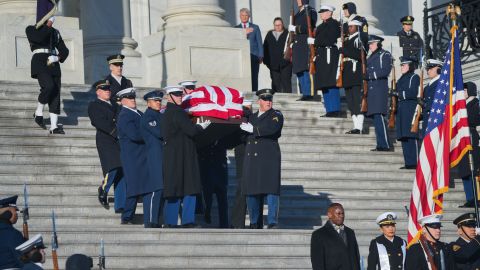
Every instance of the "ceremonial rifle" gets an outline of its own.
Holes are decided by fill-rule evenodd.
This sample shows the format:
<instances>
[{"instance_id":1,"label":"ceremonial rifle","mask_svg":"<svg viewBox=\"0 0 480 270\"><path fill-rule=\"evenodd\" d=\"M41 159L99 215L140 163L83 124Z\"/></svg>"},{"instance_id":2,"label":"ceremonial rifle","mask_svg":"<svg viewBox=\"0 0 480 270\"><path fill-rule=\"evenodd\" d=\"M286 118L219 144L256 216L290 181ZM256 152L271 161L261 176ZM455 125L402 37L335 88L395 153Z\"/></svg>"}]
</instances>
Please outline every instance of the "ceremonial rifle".
<instances>
[{"instance_id":1,"label":"ceremonial rifle","mask_svg":"<svg viewBox=\"0 0 480 270\"><path fill-rule=\"evenodd\" d=\"M52 210L51 218L52 220L52 235L51 248L53 264L53 269L55 270L59 270L58 259L57 251L58 247L57 235L56 231L55 214L54 210Z\"/></svg>"},{"instance_id":2,"label":"ceremonial rifle","mask_svg":"<svg viewBox=\"0 0 480 270\"><path fill-rule=\"evenodd\" d=\"M315 54L315 49L314 44L309 44L309 53L310 51L309 60L309 70L310 80L311 92L311 96L314 96L314 87L313 76L316 72L315 63L314 64ZM308 33L308 37L313 38L315 37L313 30L312 24L311 23L310 10L308 9L309 5L304 5L304 8L306 16L307 21Z\"/></svg>"},{"instance_id":3,"label":"ceremonial rifle","mask_svg":"<svg viewBox=\"0 0 480 270\"><path fill-rule=\"evenodd\" d=\"M366 64L366 54L364 45L361 36L360 28L358 28L358 38L360 46L361 51L362 73L363 81L362 79L363 93L361 103L361 112L365 114L368 110L367 98L368 92L368 86L366 78L367 77Z\"/></svg>"},{"instance_id":4,"label":"ceremonial rifle","mask_svg":"<svg viewBox=\"0 0 480 270\"><path fill-rule=\"evenodd\" d=\"M341 40L341 46L342 50L341 50L339 63L338 65L336 87L341 88L343 87L343 80L344 60L344 54L343 52L345 37L343 25L343 14L342 16L343 11L341 9L340 12L340 20Z\"/></svg>"},{"instance_id":5,"label":"ceremonial rifle","mask_svg":"<svg viewBox=\"0 0 480 270\"><path fill-rule=\"evenodd\" d=\"M395 63L395 59L393 56L393 47L391 43L391 49L392 55L391 59L392 73L392 77L390 91L391 102L390 105L390 112L389 116L388 127L391 129L395 128L395 118L397 107L397 103L398 97L396 91L396 73L395 66L394 61Z\"/></svg>"},{"instance_id":6,"label":"ceremonial rifle","mask_svg":"<svg viewBox=\"0 0 480 270\"><path fill-rule=\"evenodd\" d=\"M29 238L29 230L28 226L29 214L29 208L28 195L27 186L25 182L24 185L24 208L22 209L23 221L23 235L26 240L30 239Z\"/></svg>"},{"instance_id":7,"label":"ceremonial rifle","mask_svg":"<svg viewBox=\"0 0 480 270\"><path fill-rule=\"evenodd\" d=\"M99 261L98 265L100 270L106 269L105 267L105 263L104 246L104 240L102 239L101 238L100 245Z\"/></svg>"},{"instance_id":8,"label":"ceremonial rifle","mask_svg":"<svg viewBox=\"0 0 480 270\"><path fill-rule=\"evenodd\" d=\"M422 107L417 101L417 103L414 115L412 120L410 132L415 133L419 132L418 131L420 118L422 114ZM425 61L424 60L423 50L421 48L420 53L420 88L419 92L418 97L419 100L423 100L424 88L424 74L423 70Z\"/></svg>"},{"instance_id":9,"label":"ceremonial rifle","mask_svg":"<svg viewBox=\"0 0 480 270\"><path fill-rule=\"evenodd\" d=\"M294 31L292 32L288 32L287 40L284 47L284 59L290 62L292 62L292 48L294 41L295 37L295 33ZM294 0L292 0L291 3L290 21L289 22L290 25L294 25L295 24L294 15Z\"/></svg>"}]
</instances>

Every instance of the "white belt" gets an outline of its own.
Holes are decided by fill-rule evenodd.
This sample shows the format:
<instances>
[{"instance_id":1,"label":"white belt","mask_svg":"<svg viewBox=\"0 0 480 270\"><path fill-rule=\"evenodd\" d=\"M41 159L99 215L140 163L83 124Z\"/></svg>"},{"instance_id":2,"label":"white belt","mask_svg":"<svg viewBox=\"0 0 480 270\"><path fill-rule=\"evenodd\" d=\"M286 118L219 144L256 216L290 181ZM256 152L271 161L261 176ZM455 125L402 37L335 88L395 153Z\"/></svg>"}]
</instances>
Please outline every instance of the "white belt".
<instances>
[{"instance_id":1,"label":"white belt","mask_svg":"<svg viewBox=\"0 0 480 270\"><path fill-rule=\"evenodd\" d=\"M40 49L36 49L33 51L33 55L34 54L44 53L55 54L55 51L54 50L44 49L46 48L42 48Z\"/></svg>"}]
</instances>

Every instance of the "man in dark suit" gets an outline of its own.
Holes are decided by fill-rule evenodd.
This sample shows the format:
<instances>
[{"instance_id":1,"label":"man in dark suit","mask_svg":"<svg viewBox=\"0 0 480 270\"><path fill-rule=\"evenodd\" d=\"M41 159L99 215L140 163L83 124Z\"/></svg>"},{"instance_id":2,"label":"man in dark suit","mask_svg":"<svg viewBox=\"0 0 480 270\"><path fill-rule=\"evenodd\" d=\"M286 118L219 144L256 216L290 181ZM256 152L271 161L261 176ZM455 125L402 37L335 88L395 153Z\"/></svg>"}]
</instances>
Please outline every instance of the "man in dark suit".
<instances>
[{"instance_id":1,"label":"man in dark suit","mask_svg":"<svg viewBox=\"0 0 480 270\"><path fill-rule=\"evenodd\" d=\"M31 25L26 28L26 33L33 55L31 61L31 77L37 79L41 88L35 113L33 114L34 120L42 129L46 129L43 117L43 110L46 104L48 104L50 116L50 121L51 125L49 130L50 134L65 134L62 127L58 125L58 116L60 113L60 102L61 76L60 63L62 63L67 59L69 52L58 30L52 27L55 19L52 12L54 8L50 0L39 0L37 4L37 26Z\"/></svg>"},{"instance_id":2,"label":"man in dark suit","mask_svg":"<svg viewBox=\"0 0 480 270\"><path fill-rule=\"evenodd\" d=\"M41 234L37 234L29 239L29 240L18 246L16 248L17 251L22 254L22 261L25 263L21 269L28 270L40 270L44 269L43 266L46 260L45 246Z\"/></svg>"},{"instance_id":3,"label":"man in dark suit","mask_svg":"<svg viewBox=\"0 0 480 270\"><path fill-rule=\"evenodd\" d=\"M110 101L111 96L110 85L107 80L100 80L93 84L93 87L96 91L97 99L89 103L88 109L88 113L91 123L96 129L96 144L102 168L104 179L98 189L98 198L101 205L107 209L109 208L107 198L110 187L114 184L115 212L120 213L123 211L125 200L125 183L123 177L123 172L120 157L120 148L117 137L116 117L117 113L112 105Z\"/></svg>"},{"instance_id":4,"label":"man in dark suit","mask_svg":"<svg viewBox=\"0 0 480 270\"><path fill-rule=\"evenodd\" d=\"M451 247L456 264L457 269L461 270L480 269L480 237L476 231L476 213L465 213L456 218L453 222L458 228L457 232L460 237L455 241L450 243L450 247Z\"/></svg>"},{"instance_id":5,"label":"man in dark suit","mask_svg":"<svg viewBox=\"0 0 480 270\"><path fill-rule=\"evenodd\" d=\"M328 209L328 219L329 219L323 227L314 231L311 238L311 254L312 270L319 270L336 269L341 270L360 270L360 258L358 246L354 231L344 225L344 219L345 215L343 206L338 203L332 203Z\"/></svg>"},{"instance_id":6,"label":"man in dark suit","mask_svg":"<svg viewBox=\"0 0 480 270\"><path fill-rule=\"evenodd\" d=\"M25 240L21 232L15 229L13 225L17 222L18 218L17 213L18 209L17 208L16 203L18 196L15 195L11 197L5 198L0 200L0 269L20 268L22 264L20 260L20 256L21 254L16 251L15 248L25 242Z\"/></svg>"},{"instance_id":7,"label":"man in dark suit","mask_svg":"<svg viewBox=\"0 0 480 270\"><path fill-rule=\"evenodd\" d=\"M110 83L111 97L110 101L113 106L117 111L118 114L120 112L120 108L117 102L118 101L116 96L118 92L124 89L133 87L132 82L123 75L123 60L125 56L120 54L112 55L106 58L109 65L109 68L111 72L106 78Z\"/></svg>"},{"instance_id":8,"label":"man in dark suit","mask_svg":"<svg viewBox=\"0 0 480 270\"><path fill-rule=\"evenodd\" d=\"M249 41L250 45L251 65L251 69L252 91L254 92L258 90L258 81L259 65L262 63L264 55L263 49L261 32L259 26L249 22L250 16L250 10L246 8L242 8L240 11L240 19L241 23L234 27L239 28L244 28L246 36Z\"/></svg>"}]
</instances>

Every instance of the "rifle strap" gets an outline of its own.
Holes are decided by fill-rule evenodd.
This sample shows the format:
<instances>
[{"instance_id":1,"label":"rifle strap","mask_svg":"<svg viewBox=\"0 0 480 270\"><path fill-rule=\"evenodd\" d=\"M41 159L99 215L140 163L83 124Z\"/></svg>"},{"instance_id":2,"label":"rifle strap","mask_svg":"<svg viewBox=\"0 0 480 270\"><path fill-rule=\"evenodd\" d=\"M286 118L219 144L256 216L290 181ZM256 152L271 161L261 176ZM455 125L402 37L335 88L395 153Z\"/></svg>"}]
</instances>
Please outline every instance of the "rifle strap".
<instances>
[{"instance_id":1,"label":"rifle strap","mask_svg":"<svg viewBox=\"0 0 480 270\"><path fill-rule=\"evenodd\" d=\"M420 246L421 246L427 260L427 263L430 270L437 270L437 268L434 261L433 254L434 251L431 250L427 241L423 235L422 234L419 240Z\"/></svg>"}]
</instances>

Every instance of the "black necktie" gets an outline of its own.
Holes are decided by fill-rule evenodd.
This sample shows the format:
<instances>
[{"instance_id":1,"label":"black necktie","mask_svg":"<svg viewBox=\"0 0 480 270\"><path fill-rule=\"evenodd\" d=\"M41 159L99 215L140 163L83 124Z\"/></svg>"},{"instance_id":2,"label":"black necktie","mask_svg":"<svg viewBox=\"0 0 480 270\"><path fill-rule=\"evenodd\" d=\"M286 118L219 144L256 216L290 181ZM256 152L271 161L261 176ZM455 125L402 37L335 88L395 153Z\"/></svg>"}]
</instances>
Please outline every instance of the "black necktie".
<instances>
[{"instance_id":1,"label":"black necktie","mask_svg":"<svg viewBox=\"0 0 480 270\"><path fill-rule=\"evenodd\" d=\"M347 244L348 246L346 234L344 230L342 229L340 229L339 232L339 234L346 246Z\"/></svg>"}]
</instances>

